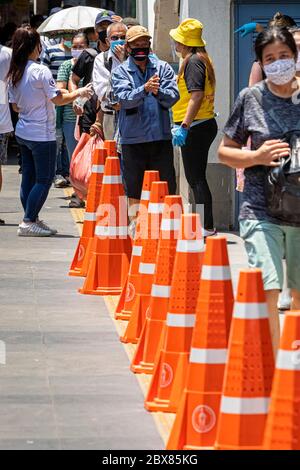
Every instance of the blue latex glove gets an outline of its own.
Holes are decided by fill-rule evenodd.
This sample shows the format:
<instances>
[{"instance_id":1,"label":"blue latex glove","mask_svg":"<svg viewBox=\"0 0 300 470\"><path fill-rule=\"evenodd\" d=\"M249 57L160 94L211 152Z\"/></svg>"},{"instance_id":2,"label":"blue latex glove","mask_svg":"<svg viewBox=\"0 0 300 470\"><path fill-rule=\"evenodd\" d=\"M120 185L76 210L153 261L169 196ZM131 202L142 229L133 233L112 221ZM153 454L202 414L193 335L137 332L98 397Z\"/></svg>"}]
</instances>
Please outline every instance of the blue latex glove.
<instances>
[{"instance_id":1,"label":"blue latex glove","mask_svg":"<svg viewBox=\"0 0 300 470\"><path fill-rule=\"evenodd\" d=\"M252 23L247 23L243 25L238 29L235 31L233 32L236 33L241 32L241 37L244 37L251 33L256 31L256 25L258 25L254 22L250 22Z\"/></svg>"},{"instance_id":2,"label":"blue latex glove","mask_svg":"<svg viewBox=\"0 0 300 470\"><path fill-rule=\"evenodd\" d=\"M188 129L182 127L177 125L175 125L172 129L172 133L173 137L172 140L173 146L180 146L180 147L185 145L186 140L188 133Z\"/></svg>"}]
</instances>

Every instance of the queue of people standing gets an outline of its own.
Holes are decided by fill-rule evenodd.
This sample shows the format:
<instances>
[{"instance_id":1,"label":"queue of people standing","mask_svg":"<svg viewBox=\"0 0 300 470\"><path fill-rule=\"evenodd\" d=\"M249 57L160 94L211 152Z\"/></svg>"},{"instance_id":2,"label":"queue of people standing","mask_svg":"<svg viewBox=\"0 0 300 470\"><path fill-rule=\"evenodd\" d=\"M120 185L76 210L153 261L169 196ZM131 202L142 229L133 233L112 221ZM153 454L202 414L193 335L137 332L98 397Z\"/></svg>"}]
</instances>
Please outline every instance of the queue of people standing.
<instances>
[{"instance_id":1,"label":"queue of people standing","mask_svg":"<svg viewBox=\"0 0 300 470\"><path fill-rule=\"evenodd\" d=\"M129 201L130 230L132 237L135 231L136 215L134 208L139 201L144 170L159 170L161 178L168 182L170 193L176 193L176 180L172 145L181 146L186 177L193 191L196 204L204 204L204 236L214 235L215 231L212 213L212 198L206 179L206 167L209 148L217 133L217 126L214 117L215 76L212 62L205 49L205 42L202 37L202 24L196 19L185 20L178 28L170 33L176 48L184 60L177 78L171 66L157 57L152 50L150 33L134 19L128 18L123 20L110 11L98 13L94 29L72 35L68 32L61 34L59 43L42 48L38 33L31 28L18 29L13 37L11 65L6 79L10 82L10 100L14 110L20 114L15 134L22 152L22 172L21 199L25 214L18 231L19 236L50 236L55 232L39 220L39 213L45 201L53 179L56 187L68 185L69 163L77 143L74 136L75 125L78 121L80 134L86 132L104 139L117 139L120 152L123 179ZM75 197L71 207L81 207L85 204ZM203 145L197 155L197 139L203 140ZM171 109L175 123L172 136ZM41 94L34 93L37 88Z\"/></svg>"},{"instance_id":2,"label":"queue of people standing","mask_svg":"<svg viewBox=\"0 0 300 470\"><path fill-rule=\"evenodd\" d=\"M204 236L212 236L216 233L212 208L212 197L206 178L206 170L209 151L217 133L214 107L216 80L213 63L206 49L206 43L202 36L203 25L197 19L187 19L170 32L176 54L182 59L177 77L169 64L159 59L151 48L151 36L147 29L131 20L123 21L112 12L103 12L96 19L94 31L89 31L89 37L79 34L71 38L64 35L59 48L63 52L70 52L70 57L58 68L48 52L49 60L41 64L36 63L42 47L37 32L23 29L17 31L13 38L13 51L8 76L13 106L19 113L16 135L21 148L24 168L22 177L21 196L25 214L19 229L19 236L49 236L54 233L39 218L39 212L47 196L55 171L55 164L57 160L55 115L54 106L73 104L63 111L62 120L67 146L72 152L72 131L77 115L80 133L89 132L105 139L118 138L123 177L130 208L130 234L135 234L136 208L140 197L144 170L159 170L161 178L168 182L170 194L177 192L172 146L180 146L186 178L193 192L195 203L204 206ZM245 168L245 186L240 216L241 235L244 240L250 267L262 268L275 349L278 343L279 329L277 302L283 281L282 258L286 257L288 285L292 290L292 308L300 309L299 263L300 243L299 224L293 216L287 221L270 215L265 189L269 168L278 167L280 159L290 155L291 149L285 135L300 128L299 100L295 103L292 98L300 89L299 76L299 31L295 26L291 32L286 27L280 28L272 26L258 35L255 45L258 67L264 73L265 79L241 92L224 129L224 137L219 150L220 161L231 168ZM54 72L58 70L57 84L50 71L52 63ZM88 41L94 41L97 35L97 52ZM250 140L250 148L244 148Z\"/></svg>"}]
</instances>

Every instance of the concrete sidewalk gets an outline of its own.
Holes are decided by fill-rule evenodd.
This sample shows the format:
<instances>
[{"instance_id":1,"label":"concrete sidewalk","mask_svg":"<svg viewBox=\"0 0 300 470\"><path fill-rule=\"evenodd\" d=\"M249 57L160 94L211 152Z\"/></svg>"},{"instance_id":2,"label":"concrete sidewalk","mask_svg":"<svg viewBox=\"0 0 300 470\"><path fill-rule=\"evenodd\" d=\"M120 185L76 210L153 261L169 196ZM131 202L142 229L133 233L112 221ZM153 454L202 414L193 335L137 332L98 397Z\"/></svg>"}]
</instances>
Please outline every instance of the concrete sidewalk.
<instances>
[{"instance_id":1,"label":"concrete sidewalk","mask_svg":"<svg viewBox=\"0 0 300 470\"><path fill-rule=\"evenodd\" d=\"M0 214L8 224L0 229L0 340L6 348L6 365L0 364L0 449L163 449L164 445L151 415L144 410L143 404L144 398L136 378L129 370L129 362L123 346L119 341L117 332L102 298L78 295L77 288L82 285L82 278L71 278L66 275L78 240L78 230L67 207L68 203L62 190L52 189L42 214L47 223L60 231L54 238L19 238L16 234L22 215L18 194L19 188L19 176L15 165L4 166L4 187L0 197ZM246 257L240 239L234 235L229 235L229 247L233 276L235 285L239 269L246 267Z\"/></svg>"},{"instance_id":2,"label":"concrete sidewalk","mask_svg":"<svg viewBox=\"0 0 300 470\"><path fill-rule=\"evenodd\" d=\"M52 238L19 238L16 234L22 215L18 194L19 188L19 177L16 166L5 166L4 171L4 187L0 197L0 214L8 224L0 229L0 339L6 347L6 365L0 365L0 449L163 449L163 444L152 417L144 410L142 392L134 375L129 372L128 359L102 299L98 297L79 295L76 289L82 285L82 279L68 277L67 273L78 239L78 231L74 223L62 190L52 189L42 215L49 224L59 230L59 235Z\"/></svg>"}]
</instances>

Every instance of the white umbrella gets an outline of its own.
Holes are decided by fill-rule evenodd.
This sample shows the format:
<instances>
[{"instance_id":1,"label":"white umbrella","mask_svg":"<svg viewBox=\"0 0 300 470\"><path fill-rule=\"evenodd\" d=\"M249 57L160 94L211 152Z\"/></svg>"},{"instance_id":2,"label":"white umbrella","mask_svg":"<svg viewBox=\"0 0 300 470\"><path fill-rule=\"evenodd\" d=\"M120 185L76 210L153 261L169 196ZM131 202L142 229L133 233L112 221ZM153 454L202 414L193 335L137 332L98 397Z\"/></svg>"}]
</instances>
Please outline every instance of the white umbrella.
<instances>
[{"instance_id":1,"label":"white umbrella","mask_svg":"<svg viewBox=\"0 0 300 470\"><path fill-rule=\"evenodd\" d=\"M37 31L41 34L47 34L55 32L66 31L76 31L87 28L94 27L96 18L99 13L106 10L90 7L82 6L78 6L61 10L47 18L40 26Z\"/></svg>"}]
</instances>

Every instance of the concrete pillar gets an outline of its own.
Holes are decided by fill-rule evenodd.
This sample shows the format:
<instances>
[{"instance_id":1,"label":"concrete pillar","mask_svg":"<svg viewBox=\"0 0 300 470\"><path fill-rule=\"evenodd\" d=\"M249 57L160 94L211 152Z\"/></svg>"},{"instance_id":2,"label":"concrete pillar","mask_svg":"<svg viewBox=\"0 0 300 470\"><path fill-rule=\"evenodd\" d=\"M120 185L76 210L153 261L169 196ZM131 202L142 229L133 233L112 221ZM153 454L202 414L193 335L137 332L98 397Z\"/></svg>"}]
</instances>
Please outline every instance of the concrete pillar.
<instances>
[{"instance_id":1,"label":"concrete pillar","mask_svg":"<svg viewBox=\"0 0 300 470\"><path fill-rule=\"evenodd\" d=\"M208 169L208 179L213 197L215 224L219 229L232 229L235 223L234 211L235 207L235 196L234 171L218 163L217 150L222 137L222 129L230 113L233 83L231 79L232 75L233 60L233 56L231 48L231 0L211 0L208 2L205 0L181 0L180 20L190 17L196 18L202 22L204 26L203 35L207 43L207 50L214 63L216 74L217 83L216 96L216 111L218 114L217 120L219 129L218 135L210 151Z\"/></svg>"},{"instance_id":2,"label":"concrete pillar","mask_svg":"<svg viewBox=\"0 0 300 470\"><path fill-rule=\"evenodd\" d=\"M154 49L160 58L169 62L173 61L172 53L171 52L169 32L170 30L178 25L179 19L178 13L179 5L179 0L156 0L154 8L155 8L155 14L154 37L153 43Z\"/></svg>"}]
</instances>

